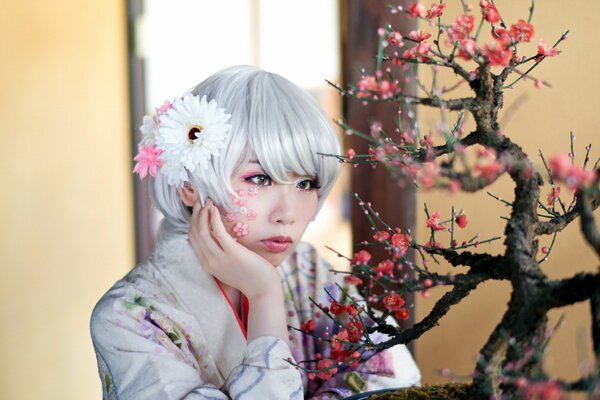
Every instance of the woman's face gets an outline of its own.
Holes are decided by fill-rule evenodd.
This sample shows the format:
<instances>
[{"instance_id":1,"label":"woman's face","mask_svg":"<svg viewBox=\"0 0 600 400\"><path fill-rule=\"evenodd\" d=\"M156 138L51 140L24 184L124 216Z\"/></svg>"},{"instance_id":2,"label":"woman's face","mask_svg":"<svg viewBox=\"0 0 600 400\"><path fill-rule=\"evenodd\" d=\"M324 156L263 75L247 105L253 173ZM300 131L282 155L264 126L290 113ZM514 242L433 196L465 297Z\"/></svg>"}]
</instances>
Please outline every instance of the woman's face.
<instances>
[{"instance_id":1,"label":"woman's face","mask_svg":"<svg viewBox=\"0 0 600 400\"><path fill-rule=\"evenodd\" d=\"M221 217L227 230L237 241L264 258L274 266L278 266L291 252L299 242L316 211L318 202L316 177L289 175L290 184L283 184L275 183L263 170L257 161L252 160L232 176L232 187L238 195L234 200L236 211L229 213L220 208Z\"/></svg>"}]
</instances>

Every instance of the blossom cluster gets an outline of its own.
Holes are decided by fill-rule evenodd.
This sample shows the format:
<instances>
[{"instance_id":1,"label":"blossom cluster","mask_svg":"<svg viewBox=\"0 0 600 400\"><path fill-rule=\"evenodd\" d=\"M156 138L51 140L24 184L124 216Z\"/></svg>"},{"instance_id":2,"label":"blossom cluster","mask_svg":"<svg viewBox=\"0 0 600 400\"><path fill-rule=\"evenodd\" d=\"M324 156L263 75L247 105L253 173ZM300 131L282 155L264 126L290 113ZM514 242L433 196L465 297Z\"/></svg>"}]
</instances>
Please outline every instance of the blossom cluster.
<instances>
[{"instance_id":1,"label":"blossom cluster","mask_svg":"<svg viewBox=\"0 0 600 400\"><path fill-rule=\"evenodd\" d=\"M359 315L363 310L354 303L344 304L331 300L329 306L319 305L322 311L329 313L341 324L344 319L346 321L342 328L329 339L331 343L331 351L329 357L323 358L321 354L317 354L318 360L316 366L316 370L308 372L308 379L313 380L316 378L327 380L332 378L338 370L338 366L343 365L352 368L357 366L361 360L361 354L358 350L360 342L365 330L365 326L361 321ZM310 320L301 326L301 330L308 333L313 332L316 328L314 321Z\"/></svg>"},{"instance_id":2,"label":"blossom cluster","mask_svg":"<svg viewBox=\"0 0 600 400\"><path fill-rule=\"evenodd\" d=\"M436 27L440 33L445 33L443 40L448 47L458 49L457 55L461 58L467 60L475 59L480 62L486 62L493 66L499 66L506 67L519 61L513 59L517 44L529 42L534 38L535 26L522 19L506 27L498 9L492 1L481 0L479 4L480 18L490 25L490 41L482 45L477 44L478 34L474 35L476 16L471 7L466 7L465 13L458 15L452 24L446 25L432 20L442 18L446 5L442 3L433 3L428 10L421 2L415 2L409 5L406 10L398 6L398 11L405 11L409 17L427 19L430 25ZM409 33L408 39L417 44L413 47L405 50L401 53L393 52L392 62L400 65L411 60L417 60L425 62L443 58L441 53L432 51L436 43L429 43L425 40L430 38L431 34L424 31L414 31ZM543 39L538 44L537 62L544 57L552 57L561 53L554 47L549 47ZM397 47L405 47L404 37L398 32L390 29L388 36L388 43Z\"/></svg>"},{"instance_id":3,"label":"blossom cluster","mask_svg":"<svg viewBox=\"0 0 600 400\"><path fill-rule=\"evenodd\" d=\"M569 156L562 154L554 155L550 160L550 169L553 176L557 181L564 182L568 188L573 190L578 189L584 189L589 187L596 182L597 176L597 172L593 170L588 170L581 166L575 165ZM557 198L560 193L560 188L557 193L555 190L548 199L549 204L553 198Z\"/></svg>"}]
</instances>

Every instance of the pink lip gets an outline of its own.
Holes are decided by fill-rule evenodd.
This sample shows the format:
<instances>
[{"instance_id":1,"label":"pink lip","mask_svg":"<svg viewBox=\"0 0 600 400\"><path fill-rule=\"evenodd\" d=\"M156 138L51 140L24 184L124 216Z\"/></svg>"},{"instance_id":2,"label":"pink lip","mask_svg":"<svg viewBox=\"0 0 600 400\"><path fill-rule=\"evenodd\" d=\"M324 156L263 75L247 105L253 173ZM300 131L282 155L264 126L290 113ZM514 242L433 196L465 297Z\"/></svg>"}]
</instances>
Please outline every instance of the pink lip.
<instances>
[{"instance_id":1,"label":"pink lip","mask_svg":"<svg viewBox=\"0 0 600 400\"><path fill-rule=\"evenodd\" d=\"M261 240L261 244L269 251L275 253L285 252L291 246L292 242L291 238L287 236L278 236L272 237L267 239Z\"/></svg>"}]
</instances>

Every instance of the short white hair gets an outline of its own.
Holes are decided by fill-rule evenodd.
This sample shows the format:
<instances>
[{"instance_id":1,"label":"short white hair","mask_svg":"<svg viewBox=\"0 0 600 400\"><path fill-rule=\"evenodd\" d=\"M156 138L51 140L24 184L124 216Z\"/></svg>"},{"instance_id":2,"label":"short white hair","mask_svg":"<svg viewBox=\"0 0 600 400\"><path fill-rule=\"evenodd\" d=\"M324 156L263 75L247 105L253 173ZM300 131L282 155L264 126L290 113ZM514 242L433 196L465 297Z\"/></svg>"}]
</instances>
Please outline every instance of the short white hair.
<instances>
[{"instance_id":1,"label":"short white hair","mask_svg":"<svg viewBox=\"0 0 600 400\"><path fill-rule=\"evenodd\" d=\"M324 156L320 154L340 154L339 140L330 122L313 97L293 83L279 75L249 66L233 66L217 72L189 91L201 97L205 95L209 101L213 99L232 116L228 122L231 126L226 142L226 147L220 154L212 159L207 170L188 172L189 180L200 193L203 199L209 198L227 210L233 210L232 196L236 196L231 185L231 177L255 156L265 173L278 183L288 183L288 172L304 176L315 176L318 184L318 211L331 190L339 172L339 161L334 157ZM154 202L164 216L163 229L175 232L187 232L191 215L190 211L182 202L175 186L169 185L165 177L159 174L150 181L150 193Z\"/></svg>"}]
</instances>

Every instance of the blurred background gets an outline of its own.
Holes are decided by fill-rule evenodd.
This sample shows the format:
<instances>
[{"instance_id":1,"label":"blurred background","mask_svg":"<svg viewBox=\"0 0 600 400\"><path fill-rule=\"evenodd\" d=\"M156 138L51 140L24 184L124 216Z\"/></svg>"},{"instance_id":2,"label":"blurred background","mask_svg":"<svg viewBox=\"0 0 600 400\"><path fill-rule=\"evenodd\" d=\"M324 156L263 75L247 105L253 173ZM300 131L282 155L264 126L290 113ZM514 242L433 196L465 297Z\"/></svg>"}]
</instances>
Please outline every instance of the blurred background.
<instances>
[{"instance_id":1,"label":"blurred background","mask_svg":"<svg viewBox=\"0 0 600 400\"><path fill-rule=\"evenodd\" d=\"M145 0L141 12L128 22L128 1L81 2L72 0L13 2L3 0L0 18L0 168L2 222L0 236L0 399L93 399L102 397L88 326L91 309L104 292L136 263L136 215L134 178L131 174L134 136L141 121L133 120L134 82L143 86L145 111L183 93L214 71L232 64L253 64L288 77L318 98L333 119L341 116L341 102L335 91L325 85L325 79L340 81L342 32L339 21L346 3L342 0L280 0L174 1ZM600 118L598 99L600 58L595 50L599 2L548 0L537 5L534 20L537 40L555 41L566 28L571 32L558 58L547 60L533 74L553 86L537 88L527 80L506 95L503 132L520 143L532 157L541 147L547 155L568 151L570 130L576 135L576 151L580 160L587 143L598 145ZM478 289L414 345L424 384L449 380L438 372L445 367L457 375L470 374L477 352L502 315L510 291L504 283L488 283ZM548 369L559 377L574 378L590 367L592 353L588 304L580 304L553 312L553 323L564 313L565 322L551 343L547 359ZM465 238L479 233L483 239L502 232L506 207L485 194L450 196L436 192L417 195L416 236L425 241L423 203L447 216L452 205L465 210L471 222L464 233ZM346 265L324 248L325 244L351 256L352 244L348 219L348 166L336 191L306 237L340 269ZM574 223L558 239L546 268L552 278L568 276L579 270L596 271L598 262L582 240ZM530 1L496 1L505 19L512 22L527 16ZM416 319L423 317L443 291L432 290L430 296L416 298ZM131 75L130 48L146 64L143 77ZM424 130L434 130L438 115L426 109L418 116ZM509 200L512 196L510 182L502 178L489 190ZM455 14L459 1L451 1L447 14ZM599 149L592 147L592 161L600 155ZM500 243L485 249L498 253Z\"/></svg>"}]
</instances>

